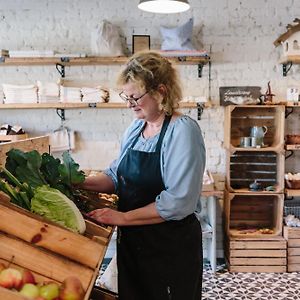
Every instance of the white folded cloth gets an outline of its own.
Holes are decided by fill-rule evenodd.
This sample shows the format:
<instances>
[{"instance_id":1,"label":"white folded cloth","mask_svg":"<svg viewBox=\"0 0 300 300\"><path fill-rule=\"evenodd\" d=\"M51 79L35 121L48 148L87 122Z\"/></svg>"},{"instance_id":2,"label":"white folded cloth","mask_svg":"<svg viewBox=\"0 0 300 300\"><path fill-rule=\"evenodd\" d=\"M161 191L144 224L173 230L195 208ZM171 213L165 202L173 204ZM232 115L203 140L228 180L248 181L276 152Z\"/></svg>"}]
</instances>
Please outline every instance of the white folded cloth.
<instances>
[{"instance_id":1,"label":"white folded cloth","mask_svg":"<svg viewBox=\"0 0 300 300\"><path fill-rule=\"evenodd\" d=\"M73 150L75 147L75 132L64 127L60 129L49 134L49 140L50 148L51 152L59 152L69 150Z\"/></svg>"},{"instance_id":2,"label":"white folded cloth","mask_svg":"<svg viewBox=\"0 0 300 300\"><path fill-rule=\"evenodd\" d=\"M74 102L76 103L81 102L81 88L77 87L68 87L60 85L60 102L68 102L72 103Z\"/></svg>"},{"instance_id":3,"label":"white folded cloth","mask_svg":"<svg viewBox=\"0 0 300 300\"><path fill-rule=\"evenodd\" d=\"M2 84L4 97L4 103L8 104L9 103L37 103L37 86L35 85L18 85L6 84Z\"/></svg>"},{"instance_id":4,"label":"white folded cloth","mask_svg":"<svg viewBox=\"0 0 300 300\"><path fill-rule=\"evenodd\" d=\"M109 98L109 92L99 87L94 88L88 87L82 87L81 89L82 97L83 95L82 100L84 102L94 103L103 102L108 102Z\"/></svg>"}]
</instances>

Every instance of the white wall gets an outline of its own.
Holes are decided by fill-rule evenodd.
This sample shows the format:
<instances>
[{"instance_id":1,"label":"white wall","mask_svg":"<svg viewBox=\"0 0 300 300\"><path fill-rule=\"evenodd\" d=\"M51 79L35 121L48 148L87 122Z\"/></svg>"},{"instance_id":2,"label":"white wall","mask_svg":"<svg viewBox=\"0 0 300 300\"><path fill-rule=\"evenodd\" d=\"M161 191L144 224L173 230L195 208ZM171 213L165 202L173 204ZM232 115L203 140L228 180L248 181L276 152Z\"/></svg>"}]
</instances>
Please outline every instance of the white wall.
<instances>
[{"instance_id":1,"label":"white wall","mask_svg":"<svg viewBox=\"0 0 300 300\"><path fill-rule=\"evenodd\" d=\"M124 39L127 43L130 52L132 34L149 34L151 38L151 48L158 49L161 43L159 25L173 26L185 23L190 17L194 17L194 42L207 50L212 49L212 84L211 95L214 103L219 103L219 86L257 85L262 87L262 93L267 89L267 83L270 79L276 102L285 99L287 86L300 86L299 65L293 66L287 77L283 77L281 67L278 63L282 49L274 47L273 41L285 31L285 26L300 15L300 1L294 0L190 0L192 9L186 13L171 15L156 15L140 11L137 7L138 0L22 0L0 0L0 26L1 48L13 50L36 49L51 49L65 53L80 52L90 53L90 32L101 20L106 19L120 26ZM131 111L125 109L103 110L89 109L81 110L66 110L67 126L77 131L76 151L72 154L84 169L104 169L117 154L120 137L132 119ZM207 167L214 172L225 174L225 153L222 149L223 137L223 108L212 108L205 111L199 123L203 131L207 149ZM61 124L53 109L37 110L0 110L0 123L20 124L30 133L34 135L43 134L55 129ZM20 84L31 83L37 80L55 80L59 78L54 66L29 67L21 66L19 67L1 67L0 83L15 83ZM102 84L113 87L120 66L87 66L83 67L66 67L67 77L93 80L99 80ZM197 66L179 66L179 70L183 80L184 94L194 96L208 96L208 67L204 67L203 78L197 78ZM197 119L197 110L186 111L184 111Z\"/></svg>"}]
</instances>

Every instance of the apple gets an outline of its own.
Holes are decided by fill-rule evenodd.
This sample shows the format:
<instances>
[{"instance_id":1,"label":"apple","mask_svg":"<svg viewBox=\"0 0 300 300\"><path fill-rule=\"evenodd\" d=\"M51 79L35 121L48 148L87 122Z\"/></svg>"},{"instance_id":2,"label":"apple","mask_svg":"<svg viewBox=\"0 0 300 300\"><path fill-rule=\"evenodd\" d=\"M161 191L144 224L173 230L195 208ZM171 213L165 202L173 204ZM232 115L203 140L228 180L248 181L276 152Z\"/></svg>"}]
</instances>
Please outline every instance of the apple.
<instances>
[{"instance_id":1,"label":"apple","mask_svg":"<svg viewBox=\"0 0 300 300\"><path fill-rule=\"evenodd\" d=\"M39 296L40 296L44 298L46 300L52 300L58 297L59 295L59 285L55 282L46 282L48 283L44 283L41 287L40 285Z\"/></svg>"},{"instance_id":2,"label":"apple","mask_svg":"<svg viewBox=\"0 0 300 300\"><path fill-rule=\"evenodd\" d=\"M73 276L69 276L71 277L67 277L63 282L60 289L60 293L59 295L61 300L82 300L84 297L84 290L80 281L77 277Z\"/></svg>"},{"instance_id":3,"label":"apple","mask_svg":"<svg viewBox=\"0 0 300 300\"><path fill-rule=\"evenodd\" d=\"M33 274L30 270L26 269L25 269L21 272L22 276L22 285L26 284L27 283L36 284L36 281Z\"/></svg>"},{"instance_id":4,"label":"apple","mask_svg":"<svg viewBox=\"0 0 300 300\"><path fill-rule=\"evenodd\" d=\"M37 299L35 298L39 296L39 287L31 283L25 283L22 288L19 292L22 295L31 299Z\"/></svg>"},{"instance_id":5,"label":"apple","mask_svg":"<svg viewBox=\"0 0 300 300\"><path fill-rule=\"evenodd\" d=\"M22 275L20 271L16 269L12 268L5 268L7 269L3 269L0 274L0 286L11 289L11 288L20 289L22 285Z\"/></svg>"}]
</instances>

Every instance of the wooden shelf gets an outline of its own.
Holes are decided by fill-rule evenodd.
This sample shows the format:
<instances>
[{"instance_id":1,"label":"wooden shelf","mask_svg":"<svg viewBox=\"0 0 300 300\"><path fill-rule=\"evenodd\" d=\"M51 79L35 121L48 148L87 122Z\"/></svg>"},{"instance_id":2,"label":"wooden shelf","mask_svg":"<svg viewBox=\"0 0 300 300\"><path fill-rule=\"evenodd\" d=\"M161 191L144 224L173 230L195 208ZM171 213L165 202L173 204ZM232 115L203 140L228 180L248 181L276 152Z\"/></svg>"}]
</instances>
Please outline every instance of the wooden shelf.
<instances>
[{"instance_id":1,"label":"wooden shelf","mask_svg":"<svg viewBox=\"0 0 300 300\"><path fill-rule=\"evenodd\" d=\"M298 189L285 189L285 192L286 196L291 197L296 197L300 196L300 190Z\"/></svg>"},{"instance_id":2,"label":"wooden shelf","mask_svg":"<svg viewBox=\"0 0 300 300\"><path fill-rule=\"evenodd\" d=\"M292 145L293 144L288 144L285 146L286 150L290 150L295 151L300 150L300 144Z\"/></svg>"},{"instance_id":3,"label":"wooden shelf","mask_svg":"<svg viewBox=\"0 0 300 300\"><path fill-rule=\"evenodd\" d=\"M106 109L121 108L125 108L127 107L125 103L112 103L114 102L108 103L84 103L80 102L82 103L30 103L22 104L24 103L17 104L19 103L11 104L0 104L0 109L46 109L51 108L66 109L89 108L99 108L103 109L108 108ZM193 102L181 102L183 103L179 103L179 108L197 108L197 103ZM203 103L205 108L206 107L210 107L210 103Z\"/></svg>"},{"instance_id":4,"label":"wooden shelf","mask_svg":"<svg viewBox=\"0 0 300 300\"><path fill-rule=\"evenodd\" d=\"M268 152L272 151L273 152L277 152L281 151L282 148L283 150L283 143L281 147L281 145L277 145L276 147L256 147L235 147L231 146L230 148L230 152L233 153L238 151L249 152Z\"/></svg>"},{"instance_id":5,"label":"wooden shelf","mask_svg":"<svg viewBox=\"0 0 300 300\"><path fill-rule=\"evenodd\" d=\"M90 57L79 57L73 58L65 57L61 58L51 57L38 57L28 58L22 57L18 58L2 57L2 61L0 64L0 66L35 65L53 65L60 64L65 66L69 66L76 65L74 66L87 65L105 65L122 64L126 63L129 58L124 56L112 57L106 57L92 56ZM170 60L176 64L190 65L199 64L206 64L209 60L208 56L199 57L191 56L187 56L185 57L166 57Z\"/></svg>"},{"instance_id":6,"label":"wooden shelf","mask_svg":"<svg viewBox=\"0 0 300 300\"><path fill-rule=\"evenodd\" d=\"M284 64L289 63L291 62L296 64L300 64L300 55L294 55L290 56L282 57L279 61L280 64Z\"/></svg>"}]
</instances>

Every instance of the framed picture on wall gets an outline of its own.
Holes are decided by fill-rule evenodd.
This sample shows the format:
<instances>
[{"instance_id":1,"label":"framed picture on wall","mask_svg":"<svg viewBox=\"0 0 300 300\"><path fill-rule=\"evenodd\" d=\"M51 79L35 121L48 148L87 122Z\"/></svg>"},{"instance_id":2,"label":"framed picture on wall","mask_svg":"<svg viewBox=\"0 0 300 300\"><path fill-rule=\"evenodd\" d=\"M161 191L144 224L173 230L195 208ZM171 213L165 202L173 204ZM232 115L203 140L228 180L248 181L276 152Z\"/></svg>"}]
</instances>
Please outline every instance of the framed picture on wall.
<instances>
[{"instance_id":1,"label":"framed picture on wall","mask_svg":"<svg viewBox=\"0 0 300 300\"><path fill-rule=\"evenodd\" d=\"M139 51L148 50L150 50L150 35L133 35L132 38L132 52L133 54Z\"/></svg>"}]
</instances>

